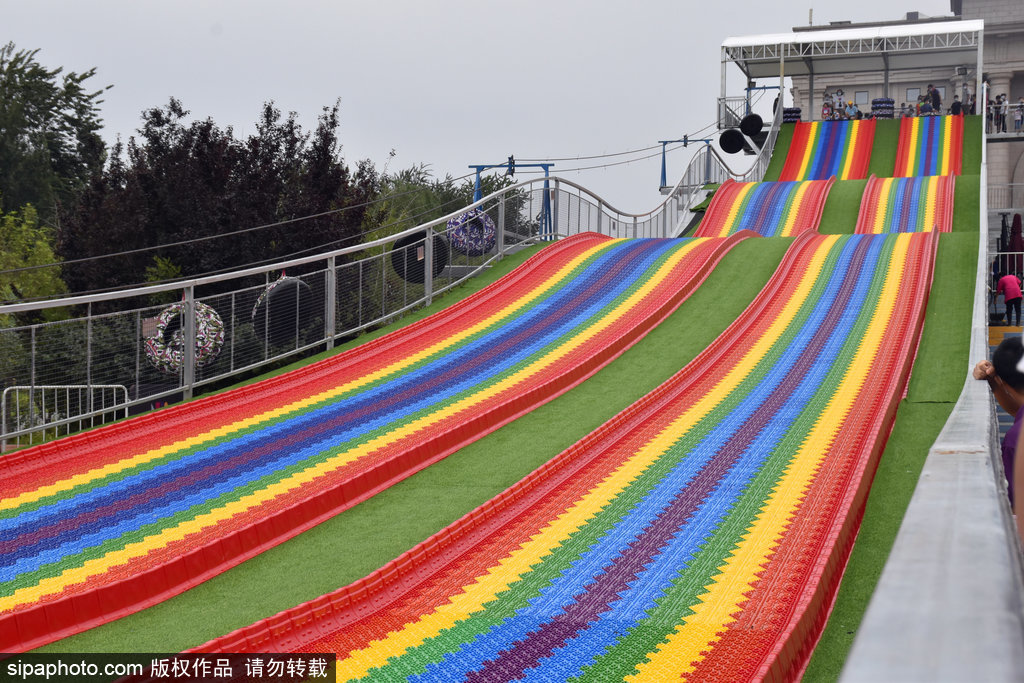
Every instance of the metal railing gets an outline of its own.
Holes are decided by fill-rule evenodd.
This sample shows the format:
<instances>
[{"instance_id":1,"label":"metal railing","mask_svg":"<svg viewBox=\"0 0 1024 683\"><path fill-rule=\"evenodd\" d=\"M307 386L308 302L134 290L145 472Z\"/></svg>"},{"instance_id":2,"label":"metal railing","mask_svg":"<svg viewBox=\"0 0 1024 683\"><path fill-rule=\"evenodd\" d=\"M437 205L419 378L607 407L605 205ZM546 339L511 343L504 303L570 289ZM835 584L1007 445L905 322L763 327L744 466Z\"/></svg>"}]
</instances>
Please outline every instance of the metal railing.
<instances>
[{"instance_id":1,"label":"metal railing","mask_svg":"<svg viewBox=\"0 0 1024 683\"><path fill-rule=\"evenodd\" d=\"M711 145L704 145L694 156L684 171L679 181L667 195L676 198L678 217L672 236L678 236L684 231L694 216L692 208L706 198L706 189L708 185L717 186L729 179L745 182L756 182L763 179L769 165L782 121L783 107L777 107L764 143L748 168L744 171L734 171L725 159Z\"/></svg>"},{"instance_id":2,"label":"metal railing","mask_svg":"<svg viewBox=\"0 0 1024 683\"><path fill-rule=\"evenodd\" d=\"M649 212L637 214L622 211L573 181L554 177L521 182L443 217L381 239L320 254L218 275L45 301L0 305L0 317L58 308L65 312L63 320L0 328L0 388L15 387L125 385L129 408L137 412L192 396L199 389L288 360L334 347L335 343L394 320L490 266L492 262L526 244L553 240L589 230L617 237L672 237L681 215L679 201L670 196ZM467 245L458 221L475 208L490 222L493 237L485 249ZM34 433L53 435L52 422L22 424L7 403L0 440L16 440ZM38 417L46 414L35 392L24 409ZM103 410L86 410L81 417L99 417Z\"/></svg>"},{"instance_id":3,"label":"metal railing","mask_svg":"<svg viewBox=\"0 0 1024 683\"><path fill-rule=\"evenodd\" d=\"M730 96L717 98L718 112L717 121L719 130L738 127L743 117L750 113L750 103L748 98L744 96Z\"/></svg>"},{"instance_id":4,"label":"metal railing","mask_svg":"<svg viewBox=\"0 0 1024 683\"><path fill-rule=\"evenodd\" d=\"M1024 136L1024 119L1018 117L1019 113L1024 114L1024 105L1017 101L1009 101L1001 104L989 104L985 107L986 115L985 131L987 135Z\"/></svg>"},{"instance_id":5,"label":"metal railing","mask_svg":"<svg viewBox=\"0 0 1024 683\"><path fill-rule=\"evenodd\" d=\"M999 299L1001 295L997 291L997 279L1006 274L1018 274L1019 277L1024 275L1024 252L998 251L989 253L986 261L987 265L988 281L987 286L988 316L987 320L989 324L1002 324L1005 313L1005 304L1000 304Z\"/></svg>"},{"instance_id":6,"label":"metal railing","mask_svg":"<svg viewBox=\"0 0 1024 683\"><path fill-rule=\"evenodd\" d=\"M988 254L988 265L987 272L992 280L997 275L1002 275L1010 273L1024 275L1024 252L1018 251L997 251Z\"/></svg>"},{"instance_id":7,"label":"metal railing","mask_svg":"<svg viewBox=\"0 0 1024 683\"><path fill-rule=\"evenodd\" d=\"M1006 183L1004 184L989 185L987 189L988 209L991 211L1006 210L1010 209L1019 210L1024 208L1024 184L1018 183Z\"/></svg>"},{"instance_id":8,"label":"metal railing","mask_svg":"<svg viewBox=\"0 0 1024 683\"><path fill-rule=\"evenodd\" d=\"M116 420L128 416L128 388L122 385L26 385L5 387L0 402L0 435L16 434L12 444L5 438L0 438L0 453L6 452L9 446L21 447L61 436L75 431Z\"/></svg>"}]
</instances>

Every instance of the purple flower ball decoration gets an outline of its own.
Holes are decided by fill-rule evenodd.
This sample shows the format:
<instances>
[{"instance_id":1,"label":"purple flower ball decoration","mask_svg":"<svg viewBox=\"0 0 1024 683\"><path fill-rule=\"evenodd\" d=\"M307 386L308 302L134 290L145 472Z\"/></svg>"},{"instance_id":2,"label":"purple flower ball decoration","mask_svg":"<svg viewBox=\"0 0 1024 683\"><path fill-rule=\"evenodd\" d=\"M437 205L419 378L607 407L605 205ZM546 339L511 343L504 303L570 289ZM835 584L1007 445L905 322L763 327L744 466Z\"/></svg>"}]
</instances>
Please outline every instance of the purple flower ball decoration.
<instances>
[{"instance_id":1,"label":"purple flower ball decoration","mask_svg":"<svg viewBox=\"0 0 1024 683\"><path fill-rule=\"evenodd\" d=\"M489 252L494 248L496 240L496 227L494 221L484 212L479 209L472 209L446 222L452 247L457 251L467 256L480 256Z\"/></svg>"}]
</instances>

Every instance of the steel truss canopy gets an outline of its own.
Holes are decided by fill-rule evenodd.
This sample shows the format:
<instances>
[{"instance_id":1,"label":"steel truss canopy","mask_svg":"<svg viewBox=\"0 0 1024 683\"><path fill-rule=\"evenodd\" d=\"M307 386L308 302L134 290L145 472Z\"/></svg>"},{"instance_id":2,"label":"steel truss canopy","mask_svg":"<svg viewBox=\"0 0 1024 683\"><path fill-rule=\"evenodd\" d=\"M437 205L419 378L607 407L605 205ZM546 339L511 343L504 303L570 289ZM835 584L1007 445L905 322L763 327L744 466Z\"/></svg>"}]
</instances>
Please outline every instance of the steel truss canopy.
<instances>
[{"instance_id":1,"label":"steel truss canopy","mask_svg":"<svg viewBox=\"0 0 1024 683\"><path fill-rule=\"evenodd\" d=\"M837 29L812 30L789 33L727 38L722 44L722 63L734 62L750 80L780 76L783 69L785 76L809 76L877 71L891 71L924 68L972 66L981 64L983 20L945 21Z\"/></svg>"}]
</instances>

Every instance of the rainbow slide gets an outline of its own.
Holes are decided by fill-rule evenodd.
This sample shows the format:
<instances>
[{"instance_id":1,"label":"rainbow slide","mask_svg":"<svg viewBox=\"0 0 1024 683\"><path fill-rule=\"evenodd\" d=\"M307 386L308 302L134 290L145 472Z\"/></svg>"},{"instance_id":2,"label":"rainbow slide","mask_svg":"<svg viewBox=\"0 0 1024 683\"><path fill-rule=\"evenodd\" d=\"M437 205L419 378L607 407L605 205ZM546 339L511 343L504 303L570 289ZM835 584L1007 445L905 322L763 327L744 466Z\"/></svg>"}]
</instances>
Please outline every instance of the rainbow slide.
<instances>
[{"instance_id":1,"label":"rainbow slide","mask_svg":"<svg viewBox=\"0 0 1024 683\"><path fill-rule=\"evenodd\" d=\"M808 231L817 231L826 199L836 178L832 177L826 180L818 180L740 183L728 178L716 192L696 233L697 237L724 237L746 229L765 237L796 235Z\"/></svg>"},{"instance_id":2,"label":"rainbow slide","mask_svg":"<svg viewBox=\"0 0 1024 683\"><path fill-rule=\"evenodd\" d=\"M839 180L862 179L867 177L875 131L875 119L845 121L796 122L793 136L779 180L783 181L824 180L834 176Z\"/></svg>"},{"instance_id":3,"label":"rainbow slide","mask_svg":"<svg viewBox=\"0 0 1024 683\"><path fill-rule=\"evenodd\" d=\"M203 645L200 651L313 651L338 653L340 680L629 681L787 679L798 676L815 642L852 545L870 482L909 375L923 320L938 237L935 233L830 236L806 233L796 238L769 284L733 325L673 378L499 496L359 582Z\"/></svg>"},{"instance_id":4,"label":"rainbow slide","mask_svg":"<svg viewBox=\"0 0 1024 683\"><path fill-rule=\"evenodd\" d=\"M29 649L152 605L207 579L357 503L571 388L617 356L672 312L700 284L722 256L746 235L719 239L619 240L588 233L550 246L502 280L435 315L345 353L270 380L5 456L0 464L0 652Z\"/></svg>"},{"instance_id":5,"label":"rainbow slide","mask_svg":"<svg viewBox=\"0 0 1024 683\"><path fill-rule=\"evenodd\" d=\"M936 176L921 176L902 178L879 178L871 176L863 194L855 232L859 234L879 234L899 232L924 232L929 231L948 232L952 230L955 176L951 175Z\"/></svg>"},{"instance_id":6,"label":"rainbow slide","mask_svg":"<svg viewBox=\"0 0 1024 683\"><path fill-rule=\"evenodd\" d=\"M960 175L962 166L963 126L963 116L939 116L909 117L901 119L897 155L893 176L898 177L949 175Z\"/></svg>"}]
</instances>

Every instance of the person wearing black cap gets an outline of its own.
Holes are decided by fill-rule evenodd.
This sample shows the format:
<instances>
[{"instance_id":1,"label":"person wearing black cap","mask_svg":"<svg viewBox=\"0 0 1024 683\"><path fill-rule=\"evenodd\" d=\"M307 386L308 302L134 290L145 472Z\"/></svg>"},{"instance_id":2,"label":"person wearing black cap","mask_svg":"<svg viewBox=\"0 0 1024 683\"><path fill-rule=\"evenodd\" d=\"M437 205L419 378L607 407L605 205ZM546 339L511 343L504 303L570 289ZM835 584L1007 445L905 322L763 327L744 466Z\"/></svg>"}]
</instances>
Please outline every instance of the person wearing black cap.
<instances>
[{"instance_id":1,"label":"person wearing black cap","mask_svg":"<svg viewBox=\"0 0 1024 683\"><path fill-rule=\"evenodd\" d=\"M993 353L991 361L985 360L979 361L974 368L972 374L975 379L987 380L997 403L1008 413L1014 416L1014 423L1005 435L1002 444L1002 458L1011 508L1014 504L1014 459L1024 414L1024 372L1017 368L1024 355L1024 345L1019 335L1005 337Z\"/></svg>"},{"instance_id":2,"label":"person wearing black cap","mask_svg":"<svg viewBox=\"0 0 1024 683\"><path fill-rule=\"evenodd\" d=\"M953 101L950 110L950 114L954 116L960 116L962 113L962 105L960 101L958 95L954 95Z\"/></svg>"}]
</instances>

